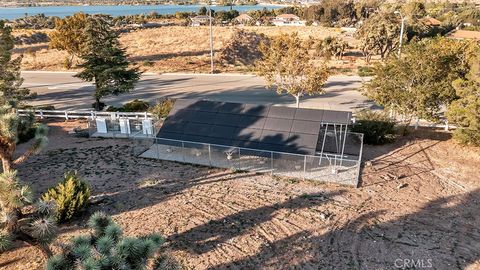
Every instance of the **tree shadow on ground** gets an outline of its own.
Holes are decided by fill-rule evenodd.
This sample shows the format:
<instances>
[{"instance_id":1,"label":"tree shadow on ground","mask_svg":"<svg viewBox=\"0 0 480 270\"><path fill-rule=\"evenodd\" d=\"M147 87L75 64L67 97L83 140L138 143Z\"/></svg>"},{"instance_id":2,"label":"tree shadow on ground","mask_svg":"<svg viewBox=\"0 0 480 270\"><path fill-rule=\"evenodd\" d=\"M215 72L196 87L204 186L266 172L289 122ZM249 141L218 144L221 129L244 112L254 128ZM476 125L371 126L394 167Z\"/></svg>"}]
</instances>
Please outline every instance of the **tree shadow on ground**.
<instances>
[{"instance_id":1,"label":"tree shadow on ground","mask_svg":"<svg viewBox=\"0 0 480 270\"><path fill-rule=\"evenodd\" d=\"M327 203L331 198L342 194L343 190L338 192L309 194L293 198L281 203L265 206L258 208L240 211L230 215L215 220L211 220L207 223L176 235L171 236L168 240L172 242L172 248L186 250L192 253L199 254L206 253L218 247L219 244L222 244L237 236L241 235L255 227L274 218L276 211L283 210L292 210L309 208Z\"/></svg>"},{"instance_id":2,"label":"tree shadow on ground","mask_svg":"<svg viewBox=\"0 0 480 270\"><path fill-rule=\"evenodd\" d=\"M396 175L398 171L404 168L403 173L397 176L401 178L406 178L420 175L424 173L430 172L436 169L427 152L429 149L433 148L440 143L451 139L451 133L435 130L428 128L420 128L417 130L411 130L407 136L399 137L392 143L381 145L365 145L364 148L362 160L361 176L359 186L366 186L378 184L382 182L395 181L393 179L372 183L366 183L362 180L370 174L377 174L379 170L384 174L391 174ZM375 168L366 174L365 170L365 161ZM413 142L418 150L411 151ZM424 140L426 140L422 143L416 143Z\"/></svg>"},{"instance_id":3,"label":"tree shadow on ground","mask_svg":"<svg viewBox=\"0 0 480 270\"><path fill-rule=\"evenodd\" d=\"M307 231L303 231L263 247L254 255L213 267L210 269L262 269L266 268L281 269L411 269L418 268L441 269L464 269L470 265L477 263L480 258L480 233L478 229L480 225L480 209L477 205L480 201L480 188L465 194L437 199L432 201L416 212L400 216L393 220L382 220L383 211L370 212L362 215L344 225L334 228L318 236L312 235Z\"/></svg>"}]
</instances>

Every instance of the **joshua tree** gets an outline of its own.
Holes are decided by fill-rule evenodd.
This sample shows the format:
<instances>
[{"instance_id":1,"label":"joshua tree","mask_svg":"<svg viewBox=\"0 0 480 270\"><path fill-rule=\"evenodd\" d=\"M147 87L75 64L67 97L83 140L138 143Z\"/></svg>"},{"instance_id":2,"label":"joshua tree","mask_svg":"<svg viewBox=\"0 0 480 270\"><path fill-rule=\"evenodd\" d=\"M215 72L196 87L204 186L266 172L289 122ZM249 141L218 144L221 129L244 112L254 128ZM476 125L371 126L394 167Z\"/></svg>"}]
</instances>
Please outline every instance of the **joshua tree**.
<instances>
[{"instance_id":1,"label":"joshua tree","mask_svg":"<svg viewBox=\"0 0 480 270\"><path fill-rule=\"evenodd\" d=\"M3 219L0 223L0 251L6 250L12 246L14 240L20 240L39 248L46 257L50 257L52 254L49 245L56 237L57 233L56 225L54 220L55 204L51 202L40 201L34 205L32 210L32 198L29 186L20 184L15 171L8 171L0 175L0 213Z\"/></svg>"},{"instance_id":2,"label":"joshua tree","mask_svg":"<svg viewBox=\"0 0 480 270\"><path fill-rule=\"evenodd\" d=\"M131 237L124 237L121 229L109 216L101 212L97 212L91 216L88 225L92 232L88 235L77 236L69 243L62 246L62 251L48 260L46 270L89 269L152 269L156 270L165 269L180 269L172 259L160 253L161 246L164 242L163 238L157 234L153 234L137 238Z\"/></svg>"},{"instance_id":3,"label":"joshua tree","mask_svg":"<svg viewBox=\"0 0 480 270\"><path fill-rule=\"evenodd\" d=\"M4 172L11 170L13 166L22 162L32 155L37 153L47 142L47 130L46 126L42 125L33 126L33 122L29 124L24 128L36 128L34 142L29 149L17 158L13 157L18 139L18 130L19 124L23 119L17 114L16 110L9 105L4 105L0 107L0 158L2 162Z\"/></svg>"}]
</instances>

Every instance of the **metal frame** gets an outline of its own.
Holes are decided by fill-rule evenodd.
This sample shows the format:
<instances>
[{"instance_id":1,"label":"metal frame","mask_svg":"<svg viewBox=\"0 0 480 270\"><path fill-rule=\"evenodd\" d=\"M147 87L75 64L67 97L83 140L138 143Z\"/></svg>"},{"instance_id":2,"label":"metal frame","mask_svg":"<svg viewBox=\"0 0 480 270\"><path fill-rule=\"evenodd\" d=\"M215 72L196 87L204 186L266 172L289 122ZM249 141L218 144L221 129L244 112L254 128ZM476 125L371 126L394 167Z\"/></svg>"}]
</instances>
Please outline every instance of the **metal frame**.
<instances>
[{"instance_id":1,"label":"metal frame","mask_svg":"<svg viewBox=\"0 0 480 270\"><path fill-rule=\"evenodd\" d=\"M303 166L303 175L299 178L326 181L323 179L314 179L306 177L310 172L307 171L307 158L319 158L319 168L328 167L326 166L322 166L322 159L326 159L330 161L339 159L343 162L350 162L356 164L347 168L355 168L356 170L355 178L349 178L348 183L357 187L359 180L361 156L363 149L363 134L357 133L350 133L359 136L360 140L360 150L358 158L353 159L345 156L333 153L321 153L321 155L305 155L292 153L272 151L250 148L217 144L212 144L181 140L161 138L155 138L153 143L158 144L155 148L156 154L156 158L161 159L159 153L158 146L162 144L161 142L174 142L177 144L181 145L181 160L174 159L178 161L186 162L186 157L187 155L185 151L186 147L185 144L200 145L205 152L208 148L208 163L203 165L211 166L217 162L211 162L214 158L212 155L212 146L215 147L229 149L238 149L238 158L241 159L241 151L243 150L261 153L269 153L270 159L270 165L268 170L273 175L277 174L282 176L282 173L276 171L274 160L275 159L274 154L289 156L294 157L298 157L302 160ZM148 139L134 134L134 141ZM143 151L134 151L134 153L141 152L143 153L152 147L152 144L148 147L144 147ZM346 135L343 135L343 149L346 141ZM241 164L238 164L239 169L246 169L241 167ZM333 168L337 167L336 161ZM257 156L254 154L249 154L252 156ZM199 163L191 162L194 164L201 164ZM336 181L327 181L331 183ZM163 143L164 145L168 145L167 143Z\"/></svg>"}]
</instances>

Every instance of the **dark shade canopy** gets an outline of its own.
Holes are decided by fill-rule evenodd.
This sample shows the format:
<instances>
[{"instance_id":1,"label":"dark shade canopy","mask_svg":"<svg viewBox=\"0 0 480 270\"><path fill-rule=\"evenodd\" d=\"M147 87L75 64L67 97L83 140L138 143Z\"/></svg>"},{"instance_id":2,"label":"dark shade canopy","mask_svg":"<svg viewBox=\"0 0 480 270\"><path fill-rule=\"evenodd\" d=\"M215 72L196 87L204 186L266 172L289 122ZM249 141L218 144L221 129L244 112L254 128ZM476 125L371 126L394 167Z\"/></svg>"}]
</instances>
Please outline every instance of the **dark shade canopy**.
<instances>
[{"instance_id":1,"label":"dark shade canopy","mask_svg":"<svg viewBox=\"0 0 480 270\"><path fill-rule=\"evenodd\" d=\"M346 125L350 124L351 112L306 109L266 105L262 105L196 100L178 99L164 123L157 136L161 138L222 145L248 148L271 151L315 155L321 124L339 124Z\"/></svg>"}]
</instances>

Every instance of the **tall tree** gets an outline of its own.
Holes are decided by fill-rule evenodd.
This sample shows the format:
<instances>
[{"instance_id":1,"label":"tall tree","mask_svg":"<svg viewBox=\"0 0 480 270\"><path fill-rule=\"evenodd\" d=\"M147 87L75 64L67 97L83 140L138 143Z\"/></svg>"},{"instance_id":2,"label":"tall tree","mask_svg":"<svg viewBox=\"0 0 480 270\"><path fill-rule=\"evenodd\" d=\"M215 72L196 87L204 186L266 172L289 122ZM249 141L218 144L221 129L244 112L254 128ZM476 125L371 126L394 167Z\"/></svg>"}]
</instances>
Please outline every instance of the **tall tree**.
<instances>
[{"instance_id":1,"label":"tall tree","mask_svg":"<svg viewBox=\"0 0 480 270\"><path fill-rule=\"evenodd\" d=\"M442 38L423 40L406 46L402 58L391 57L383 63L378 63L374 68L374 78L364 86L365 95L379 104L402 115L407 116L407 127L413 117L435 121L439 120L441 107L448 105L457 98L452 82L459 78L463 78L468 70L466 59L471 45L467 43Z\"/></svg>"},{"instance_id":2,"label":"tall tree","mask_svg":"<svg viewBox=\"0 0 480 270\"><path fill-rule=\"evenodd\" d=\"M379 54L383 60L388 57L390 53L397 49L399 44L400 28L400 23L397 16L393 13L379 12L367 18L359 28L356 34L357 37L360 41L360 47L364 55L367 62L369 61L374 54Z\"/></svg>"},{"instance_id":3,"label":"tall tree","mask_svg":"<svg viewBox=\"0 0 480 270\"><path fill-rule=\"evenodd\" d=\"M466 79L459 79L454 82L453 86L459 98L451 103L447 111L447 117L449 121L457 125L454 135L461 143L480 146L480 49L477 49L476 56L472 58L470 71Z\"/></svg>"},{"instance_id":4,"label":"tall tree","mask_svg":"<svg viewBox=\"0 0 480 270\"><path fill-rule=\"evenodd\" d=\"M11 170L13 165L21 163L33 154L37 152L46 141L46 128L40 124L37 128L37 135L32 147L18 157L14 159L14 154L18 140L19 124L24 121L24 128L29 129L33 128L33 121L28 123L19 117L16 111L16 107L26 99L31 96L29 90L21 87L23 80L20 74L20 68L21 58L12 59L12 50L14 46L13 38L10 28L5 26L2 20L0 22L0 114L0 159L2 162L2 167L4 172Z\"/></svg>"},{"instance_id":5,"label":"tall tree","mask_svg":"<svg viewBox=\"0 0 480 270\"><path fill-rule=\"evenodd\" d=\"M140 74L137 68L129 68L129 63L126 56L125 51L120 45L116 31L112 29L109 17L97 15L99 16L91 16L88 20L84 33L85 37L85 53L81 56L84 61L80 66L83 70L76 75L83 80L94 82L95 86L94 99L95 97L95 110L101 110L101 98L110 95L117 95L128 92L134 88L135 83L139 80Z\"/></svg>"},{"instance_id":6,"label":"tall tree","mask_svg":"<svg viewBox=\"0 0 480 270\"><path fill-rule=\"evenodd\" d=\"M326 65L315 66L313 62L313 56L309 53L310 49L310 43L302 41L296 33L289 35L283 34L279 36L272 38L268 45L262 45L261 49L263 56L256 64L256 69L258 74L266 79L267 88L276 87L277 93L287 93L295 97L297 107L299 107L301 97L307 95L322 94L324 91L323 86L329 77Z\"/></svg>"},{"instance_id":7,"label":"tall tree","mask_svg":"<svg viewBox=\"0 0 480 270\"><path fill-rule=\"evenodd\" d=\"M4 172L12 170L14 166L23 162L31 156L39 152L46 143L47 141L47 129L45 125L40 125L33 127L33 123L28 123L25 128L35 129L35 136L34 141L26 151L16 158L14 156L18 139L19 123L23 120L18 114L16 110L9 105L4 105L0 107L0 158L2 162L2 167Z\"/></svg>"},{"instance_id":8,"label":"tall tree","mask_svg":"<svg viewBox=\"0 0 480 270\"><path fill-rule=\"evenodd\" d=\"M78 57L82 54L85 39L84 34L84 30L86 26L88 18L88 15L81 13L75 13L74 15L61 19L59 18L55 20L55 30L49 35L50 39L50 48L67 51L70 56L67 60L67 67L70 68L73 62L73 57L77 56Z\"/></svg>"},{"instance_id":9,"label":"tall tree","mask_svg":"<svg viewBox=\"0 0 480 270\"><path fill-rule=\"evenodd\" d=\"M15 106L20 102L31 96L29 90L20 86L24 83L20 73L21 56L12 60L12 50L14 47L14 39L11 32L11 28L5 25L3 21L0 21L0 105L8 104L14 106Z\"/></svg>"}]
</instances>

